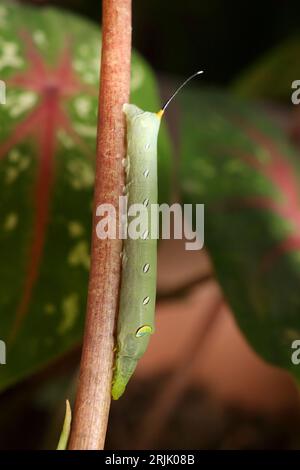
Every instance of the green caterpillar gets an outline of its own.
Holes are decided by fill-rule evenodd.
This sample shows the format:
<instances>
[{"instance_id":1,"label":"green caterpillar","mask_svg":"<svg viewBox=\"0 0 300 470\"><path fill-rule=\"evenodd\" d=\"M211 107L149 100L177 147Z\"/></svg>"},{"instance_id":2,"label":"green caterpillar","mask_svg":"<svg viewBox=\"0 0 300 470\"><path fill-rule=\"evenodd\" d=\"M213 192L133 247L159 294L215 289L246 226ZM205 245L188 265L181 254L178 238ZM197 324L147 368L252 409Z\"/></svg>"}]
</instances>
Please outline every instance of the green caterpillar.
<instances>
[{"instance_id":1,"label":"green caterpillar","mask_svg":"<svg viewBox=\"0 0 300 470\"><path fill-rule=\"evenodd\" d=\"M125 238L122 256L122 273L119 310L117 329L117 343L112 386L112 398L116 400L123 394L126 386L136 367L138 361L146 350L149 342L150 336L154 331L154 322L156 291L157 240L151 238L147 229L139 239ZM175 92L158 113L146 112L131 104L125 104L123 110L126 116L127 128L127 155L125 162L126 183L125 192L128 198L128 207L138 203L143 204L147 210L148 226L151 227L151 204L157 204L157 142L161 119L167 106L185 84L194 77L203 71L199 71L187 79Z\"/></svg>"}]
</instances>

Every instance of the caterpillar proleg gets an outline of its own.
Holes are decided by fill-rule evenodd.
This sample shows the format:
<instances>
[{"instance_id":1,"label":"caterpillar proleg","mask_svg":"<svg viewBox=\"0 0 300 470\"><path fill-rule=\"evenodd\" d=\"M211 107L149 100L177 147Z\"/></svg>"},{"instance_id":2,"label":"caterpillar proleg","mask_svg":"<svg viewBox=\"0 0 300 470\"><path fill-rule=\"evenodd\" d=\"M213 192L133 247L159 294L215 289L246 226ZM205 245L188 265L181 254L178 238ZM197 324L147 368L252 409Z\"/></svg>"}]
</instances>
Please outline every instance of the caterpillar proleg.
<instances>
[{"instance_id":1,"label":"caterpillar proleg","mask_svg":"<svg viewBox=\"0 0 300 470\"><path fill-rule=\"evenodd\" d=\"M112 398L116 400L122 395L128 382L134 371L138 361L146 350L149 342L150 336L154 331L154 322L156 290L157 240L150 237L149 233L144 233L139 240L128 237L124 241L122 261L122 272L119 311L117 326L117 340L112 387ZM146 112L131 104L125 104L123 108L126 117L127 129L127 154L125 162L126 182L125 193L128 198L128 207L138 203L143 204L147 209L148 226L151 226L151 204L157 204L157 142L161 119L166 108L182 87L195 76L203 72L199 71L187 79L175 92L158 113Z\"/></svg>"}]
</instances>

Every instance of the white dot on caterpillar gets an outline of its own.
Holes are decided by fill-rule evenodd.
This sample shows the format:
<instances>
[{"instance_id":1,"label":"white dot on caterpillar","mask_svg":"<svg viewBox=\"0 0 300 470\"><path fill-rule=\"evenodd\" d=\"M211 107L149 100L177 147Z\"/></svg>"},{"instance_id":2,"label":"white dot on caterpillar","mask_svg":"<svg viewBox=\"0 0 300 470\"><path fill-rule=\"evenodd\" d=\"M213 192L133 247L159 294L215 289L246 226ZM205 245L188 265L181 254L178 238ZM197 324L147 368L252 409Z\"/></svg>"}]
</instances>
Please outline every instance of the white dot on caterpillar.
<instances>
[{"instance_id":1,"label":"white dot on caterpillar","mask_svg":"<svg viewBox=\"0 0 300 470\"><path fill-rule=\"evenodd\" d=\"M150 297L148 296L144 298L143 301L143 305L147 305L149 303L150 299Z\"/></svg>"},{"instance_id":2,"label":"white dot on caterpillar","mask_svg":"<svg viewBox=\"0 0 300 470\"><path fill-rule=\"evenodd\" d=\"M142 239L145 240L147 239L149 232L150 231L146 230L145 231L142 235Z\"/></svg>"},{"instance_id":3,"label":"white dot on caterpillar","mask_svg":"<svg viewBox=\"0 0 300 470\"><path fill-rule=\"evenodd\" d=\"M149 199L147 197L143 202L143 204L146 208L147 207L149 203Z\"/></svg>"},{"instance_id":4,"label":"white dot on caterpillar","mask_svg":"<svg viewBox=\"0 0 300 470\"><path fill-rule=\"evenodd\" d=\"M144 170L143 174L146 179L149 175L149 169L145 169L147 170Z\"/></svg>"},{"instance_id":5,"label":"white dot on caterpillar","mask_svg":"<svg viewBox=\"0 0 300 470\"><path fill-rule=\"evenodd\" d=\"M145 148L146 151L150 149L150 143L147 143L144 148Z\"/></svg>"},{"instance_id":6,"label":"white dot on caterpillar","mask_svg":"<svg viewBox=\"0 0 300 470\"><path fill-rule=\"evenodd\" d=\"M151 264L147 263L143 266L143 272L146 273L149 271L150 265Z\"/></svg>"}]
</instances>

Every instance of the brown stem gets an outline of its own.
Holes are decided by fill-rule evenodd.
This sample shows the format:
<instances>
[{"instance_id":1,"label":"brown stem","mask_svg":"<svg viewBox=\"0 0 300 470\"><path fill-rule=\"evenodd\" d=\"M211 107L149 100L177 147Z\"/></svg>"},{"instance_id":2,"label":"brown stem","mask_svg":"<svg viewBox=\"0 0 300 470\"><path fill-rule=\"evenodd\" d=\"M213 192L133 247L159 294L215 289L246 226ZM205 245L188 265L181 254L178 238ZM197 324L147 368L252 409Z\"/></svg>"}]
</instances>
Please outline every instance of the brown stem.
<instances>
[{"instance_id":1,"label":"brown stem","mask_svg":"<svg viewBox=\"0 0 300 470\"><path fill-rule=\"evenodd\" d=\"M88 294L87 313L78 387L75 406L73 422L69 444L69 449L91 450L103 449L105 440L110 405L111 381L112 374L115 318L118 304L118 296L120 277L120 255L122 247L120 240L99 240L96 235L96 225L95 214L97 205L109 203L115 207L118 215L118 199L122 192L124 182L122 163L125 153L125 122L121 105L129 101L131 49L131 0L103 0L103 25L101 70L98 133L94 204L94 212L90 276Z\"/></svg>"}]
</instances>

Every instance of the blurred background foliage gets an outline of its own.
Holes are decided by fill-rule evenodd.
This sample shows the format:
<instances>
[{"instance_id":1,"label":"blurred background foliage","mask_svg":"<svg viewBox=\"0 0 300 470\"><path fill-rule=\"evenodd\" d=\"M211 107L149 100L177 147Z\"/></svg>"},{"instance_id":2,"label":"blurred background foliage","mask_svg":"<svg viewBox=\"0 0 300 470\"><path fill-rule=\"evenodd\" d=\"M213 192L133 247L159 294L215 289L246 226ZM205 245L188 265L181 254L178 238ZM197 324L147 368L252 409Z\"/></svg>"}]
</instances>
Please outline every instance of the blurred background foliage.
<instances>
[{"instance_id":1,"label":"blurred background foliage","mask_svg":"<svg viewBox=\"0 0 300 470\"><path fill-rule=\"evenodd\" d=\"M108 448L156 447L161 448L284 448L299 447L299 402L297 388L288 374L265 363L253 352L235 324L224 295L247 338L264 359L291 369L289 343L300 331L298 286L300 275L296 235L291 242L292 250L286 252L280 244L292 236L291 224L298 221L298 204L291 218L276 203L284 201L291 188L297 196L299 185L299 111L290 103L291 81L300 78L299 55L300 51L299 2L256 1L246 4L216 0L201 2L194 0L166 2L155 0L133 1L133 44L157 73L163 97L168 96L180 76L185 77L201 67L205 70L205 76L182 94L169 113L169 125L174 145L175 193L183 202L204 202L207 206L206 244L211 257L182 254L177 246L162 247L160 255L158 325L152 346L123 400L113 405L107 444ZM65 396L74 397L79 350L74 341L72 353L33 377L4 392L1 397L0 448L54 448L62 420ZM78 0L44 1L22 1L39 5L56 5L81 14L96 23L101 23L101 3ZM261 266L265 256L280 246L284 255L266 275ZM290 173L286 185L276 178L271 163L283 163L277 170ZM176 352L169 352L180 330ZM193 340L196 347L189 349L183 339ZM24 436L23 430L29 421L32 431ZM212 322L205 323L206 316L214 318ZM183 372L192 363L189 374ZM174 329L168 338L171 323ZM221 293L215 274L222 286Z\"/></svg>"},{"instance_id":2,"label":"blurred background foliage","mask_svg":"<svg viewBox=\"0 0 300 470\"><path fill-rule=\"evenodd\" d=\"M258 60L261 55L270 51L271 48L281 45L284 41L299 32L299 26L300 4L295 0L289 0L283 4L269 0L262 2L254 1L250 3L238 3L231 0L224 2L217 0L201 2L194 0L187 0L183 6L181 1L163 2L159 0L143 0L143 2L133 1L133 45L149 62L158 71L165 74L186 76L188 71L193 71L203 64L206 70L205 80L210 83L222 85L227 85L238 76L242 70ZM83 14L94 21L101 20L101 12L97 1L85 2L81 0L45 1L41 0L33 0L32 3L40 4L55 4Z\"/></svg>"}]
</instances>

